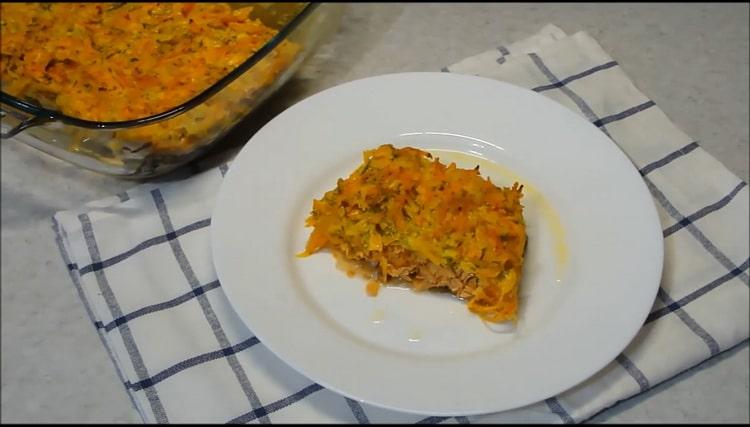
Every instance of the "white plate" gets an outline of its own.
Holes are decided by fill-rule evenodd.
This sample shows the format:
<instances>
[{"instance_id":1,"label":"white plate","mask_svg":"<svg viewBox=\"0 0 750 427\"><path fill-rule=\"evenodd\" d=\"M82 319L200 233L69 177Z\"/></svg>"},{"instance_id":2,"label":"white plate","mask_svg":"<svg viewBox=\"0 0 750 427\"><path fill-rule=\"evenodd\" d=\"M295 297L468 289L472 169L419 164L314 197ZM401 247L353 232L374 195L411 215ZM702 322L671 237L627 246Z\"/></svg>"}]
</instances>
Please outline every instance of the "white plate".
<instances>
[{"instance_id":1,"label":"white plate","mask_svg":"<svg viewBox=\"0 0 750 427\"><path fill-rule=\"evenodd\" d=\"M357 80L323 91L289 108L256 133L234 160L218 196L211 227L214 263L222 286L238 315L267 347L288 364L317 383L352 398L378 406L413 413L436 415L470 415L516 408L551 397L583 381L615 358L639 331L655 298L662 269L662 236L654 204L640 176L625 155L604 134L576 114L534 92L489 79L444 73L403 73ZM303 226L314 198L319 198L360 164L363 151L384 143L422 148L466 168L480 164L480 171L499 185L511 185L514 178L525 184L524 212L529 240L522 283L520 320L514 334L492 332L456 298L385 287L376 298L366 296L362 279L350 278L337 269L329 252L298 259L311 229Z\"/></svg>"}]
</instances>

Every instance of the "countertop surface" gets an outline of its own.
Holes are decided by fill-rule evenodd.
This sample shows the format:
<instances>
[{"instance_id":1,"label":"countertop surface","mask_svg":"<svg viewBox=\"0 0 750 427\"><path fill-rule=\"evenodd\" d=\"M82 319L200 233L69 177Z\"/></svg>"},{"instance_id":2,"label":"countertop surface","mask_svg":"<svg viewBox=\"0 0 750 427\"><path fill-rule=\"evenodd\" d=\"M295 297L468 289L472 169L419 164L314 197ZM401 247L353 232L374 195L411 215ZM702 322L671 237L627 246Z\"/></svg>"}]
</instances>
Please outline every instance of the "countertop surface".
<instances>
[{"instance_id":1,"label":"countertop surface","mask_svg":"<svg viewBox=\"0 0 750 427\"><path fill-rule=\"evenodd\" d=\"M592 34L633 80L674 122L738 176L748 182L748 4L432 4L361 4L348 6L340 29L295 76L254 118L260 125L284 108L320 90L358 78L390 72L438 70L461 59L531 35L550 22L571 34L581 30ZM102 176L74 167L12 140L1 144L2 222L2 417L1 422L140 422L67 274L54 240L50 218L56 212L126 190L139 183ZM590 422L619 423L642 422L749 422L749 353L747 341L690 370L595 416Z\"/></svg>"}]
</instances>

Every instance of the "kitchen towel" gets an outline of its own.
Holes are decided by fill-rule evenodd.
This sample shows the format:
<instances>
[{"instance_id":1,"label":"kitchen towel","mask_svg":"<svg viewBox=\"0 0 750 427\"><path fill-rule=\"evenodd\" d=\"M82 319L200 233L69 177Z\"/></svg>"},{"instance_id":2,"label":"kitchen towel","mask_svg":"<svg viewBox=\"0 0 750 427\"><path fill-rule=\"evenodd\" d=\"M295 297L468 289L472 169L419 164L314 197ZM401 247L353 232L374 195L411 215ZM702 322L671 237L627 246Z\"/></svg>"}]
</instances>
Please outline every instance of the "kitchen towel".
<instances>
[{"instance_id":1,"label":"kitchen towel","mask_svg":"<svg viewBox=\"0 0 750 427\"><path fill-rule=\"evenodd\" d=\"M615 360L588 380L559 395L533 405L499 413L467 417L426 417L385 410L344 397L315 384L283 363L262 344L234 313L217 279L211 259L209 229L214 200L228 165L206 170L184 180L161 184L145 184L74 210L59 212L52 218L57 242L74 284L136 410L145 422L261 422L403 423L581 422L622 400L646 390L748 338L748 186L707 153L634 86L618 64L585 31L569 36L551 24L527 39L474 56L447 67L441 71L476 75L502 80L534 90L577 112L611 138L631 159L654 198L663 228L665 254L663 278L653 307L640 333Z\"/></svg>"}]
</instances>

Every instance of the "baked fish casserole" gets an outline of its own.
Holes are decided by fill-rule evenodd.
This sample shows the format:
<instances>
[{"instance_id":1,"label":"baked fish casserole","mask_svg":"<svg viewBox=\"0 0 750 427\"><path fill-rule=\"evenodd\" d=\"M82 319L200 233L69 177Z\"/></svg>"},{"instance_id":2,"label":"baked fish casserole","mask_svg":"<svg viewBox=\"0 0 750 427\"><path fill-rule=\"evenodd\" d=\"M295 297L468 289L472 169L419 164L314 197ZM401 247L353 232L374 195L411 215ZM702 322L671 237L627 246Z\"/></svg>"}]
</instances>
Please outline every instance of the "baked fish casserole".
<instances>
[{"instance_id":1,"label":"baked fish casserole","mask_svg":"<svg viewBox=\"0 0 750 427\"><path fill-rule=\"evenodd\" d=\"M313 202L312 211L305 224L313 229L301 256L307 256L323 249L329 249L350 274L358 273L372 280L367 286L368 294L375 295L380 284L403 282L416 291L441 288L466 301L469 310L489 322L517 321L518 291L523 264L526 236L521 202L523 186L516 183L506 188L497 187L487 178L480 176L479 169L460 169L453 163L445 165L425 151L409 147L399 148L387 144L364 152L362 164L346 179L339 179L335 188Z\"/></svg>"},{"instance_id":2,"label":"baked fish casserole","mask_svg":"<svg viewBox=\"0 0 750 427\"><path fill-rule=\"evenodd\" d=\"M0 3L0 25L2 40L0 47L0 74L3 92L79 119L110 122L139 119L164 112L190 100L226 76L268 43L279 32L253 17L252 12L259 4L239 6L228 3L129 3ZM150 151L162 153L178 153L188 151L210 134L229 123L245 109L244 104L263 88L269 85L290 65L302 47L285 39L256 68L256 73L243 75L224 91L196 107L191 114L180 115L152 126L129 128L116 131L117 140L147 143ZM91 143L75 144L70 150L89 152ZM113 151L121 151L117 141L111 141Z\"/></svg>"}]
</instances>

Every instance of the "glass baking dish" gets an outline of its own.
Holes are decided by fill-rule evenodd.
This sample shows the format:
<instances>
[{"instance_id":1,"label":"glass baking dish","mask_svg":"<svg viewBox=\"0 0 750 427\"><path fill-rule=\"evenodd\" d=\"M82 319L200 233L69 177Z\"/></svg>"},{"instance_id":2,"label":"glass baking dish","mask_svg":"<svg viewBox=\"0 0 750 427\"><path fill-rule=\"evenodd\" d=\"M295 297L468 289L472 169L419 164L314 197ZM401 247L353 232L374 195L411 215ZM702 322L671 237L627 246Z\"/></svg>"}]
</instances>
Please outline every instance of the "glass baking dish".
<instances>
[{"instance_id":1,"label":"glass baking dish","mask_svg":"<svg viewBox=\"0 0 750 427\"><path fill-rule=\"evenodd\" d=\"M339 23L343 7L337 4L305 3L232 3L233 8L254 5L250 16L279 31L258 50L233 70L211 86L189 100L169 110L143 118L116 122L91 121L69 116L57 110L43 107L40 103L12 96L3 91L0 95L2 139L14 138L49 154L82 167L102 173L126 178L141 179L163 174L193 160L208 150L211 146L285 83L316 48L323 37L331 33Z\"/></svg>"}]
</instances>

